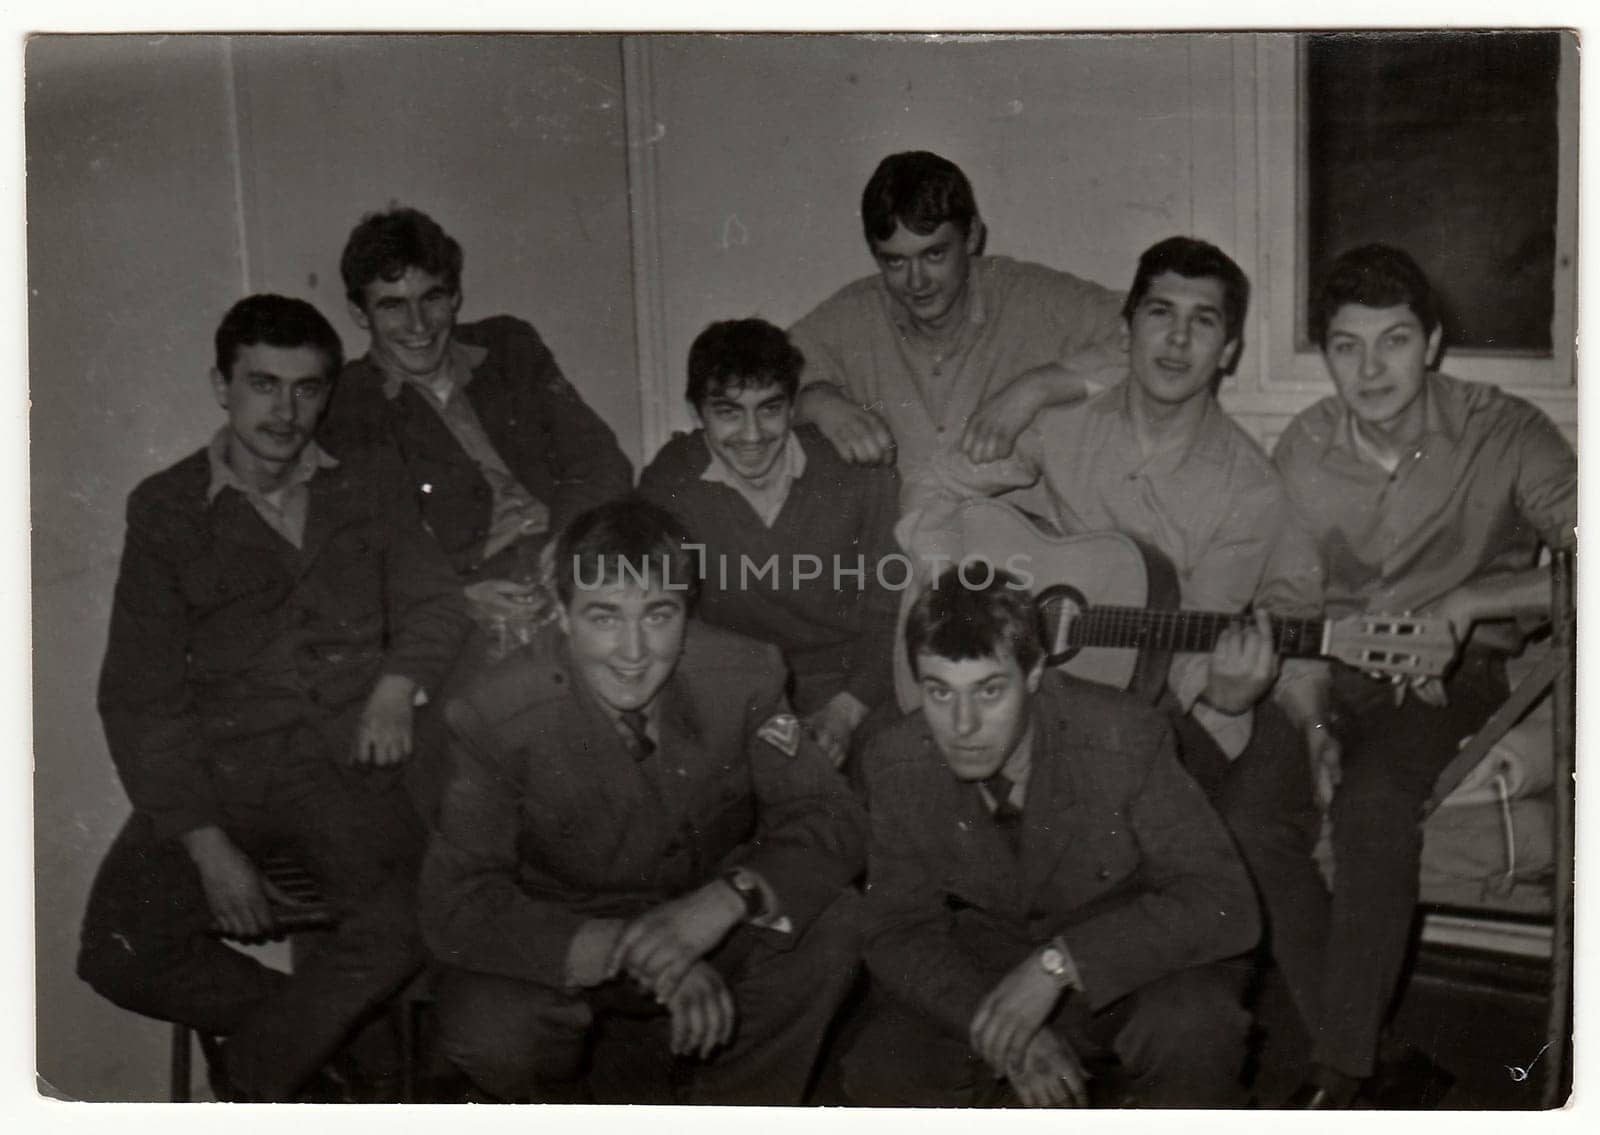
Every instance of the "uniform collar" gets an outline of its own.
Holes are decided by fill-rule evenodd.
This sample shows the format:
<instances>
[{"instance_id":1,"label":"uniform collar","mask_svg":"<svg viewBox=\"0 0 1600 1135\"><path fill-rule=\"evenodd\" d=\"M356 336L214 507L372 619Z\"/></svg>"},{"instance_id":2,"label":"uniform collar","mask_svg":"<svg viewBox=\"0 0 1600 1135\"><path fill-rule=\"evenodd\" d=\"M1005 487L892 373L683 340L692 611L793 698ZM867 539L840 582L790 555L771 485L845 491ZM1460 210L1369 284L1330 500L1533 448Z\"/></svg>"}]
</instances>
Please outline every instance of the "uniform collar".
<instances>
[{"instance_id":1,"label":"uniform collar","mask_svg":"<svg viewBox=\"0 0 1600 1135\"><path fill-rule=\"evenodd\" d=\"M230 487L247 496L261 496L258 490L246 484L228 464L229 427L223 426L214 435L207 449L210 476L205 500L209 506L223 490ZM337 468L339 462L320 448L314 440L310 440L302 450L292 471L282 487L288 488L308 482L319 469Z\"/></svg>"},{"instance_id":2,"label":"uniform collar","mask_svg":"<svg viewBox=\"0 0 1600 1135\"><path fill-rule=\"evenodd\" d=\"M472 379L474 373L487 357L489 351L485 347L464 343L452 336L446 352L445 364L452 376L451 393L464 389ZM385 397L391 401L399 395L401 389L408 384L417 386L431 394L431 390L425 383L413 376L400 372L391 371L369 353L368 357L377 368L383 379L382 388Z\"/></svg>"}]
</instances>

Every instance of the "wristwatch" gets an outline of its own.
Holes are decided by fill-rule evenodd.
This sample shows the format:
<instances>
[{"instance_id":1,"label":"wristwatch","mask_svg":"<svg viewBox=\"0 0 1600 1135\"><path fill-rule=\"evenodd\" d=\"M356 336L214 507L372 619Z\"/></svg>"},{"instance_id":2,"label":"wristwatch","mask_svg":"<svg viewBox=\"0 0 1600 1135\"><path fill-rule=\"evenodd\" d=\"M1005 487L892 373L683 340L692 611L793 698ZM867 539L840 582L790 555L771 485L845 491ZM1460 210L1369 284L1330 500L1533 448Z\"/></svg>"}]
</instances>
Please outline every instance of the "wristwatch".
<instances>
[{"instance_id":1,"label":"wristwatch","mask_svg":"<svg viewBox=\"0 0 1600 1135\"><path fill-rule=\"evenodd\" d=\"M752 920L762 917L767 911L764 891L755 878L741 868L733 868L723 873L722 878L744 902L746 919Z\"/></svg>"},{"instance_id":2,"label":"wristwatch","mask_svg":"<svg viewBox=\"0 0 1600 1135\"><path fill-rule=\"evenodd\" d=\"M1069 966L1067 953L1057 940L1053 940L1042 948L1038 955L1039 963L1044 972L1052 978L1058 986L1065 989L1074 987L1072 970Z\"/></svg>"}]
</instances>

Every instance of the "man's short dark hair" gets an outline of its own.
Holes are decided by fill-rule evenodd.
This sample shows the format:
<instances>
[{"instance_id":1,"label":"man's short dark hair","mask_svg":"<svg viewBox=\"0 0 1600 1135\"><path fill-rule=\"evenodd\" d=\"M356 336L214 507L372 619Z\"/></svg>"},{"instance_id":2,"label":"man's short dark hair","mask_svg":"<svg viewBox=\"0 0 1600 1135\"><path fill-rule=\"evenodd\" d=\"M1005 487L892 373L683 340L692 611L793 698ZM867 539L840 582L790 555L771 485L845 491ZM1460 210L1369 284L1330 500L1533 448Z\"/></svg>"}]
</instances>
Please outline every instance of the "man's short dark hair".
<instances>
[{"instance_id":1,"label":"man's short dark hair","mask_svg":"<svg viewBox=\"0 0 1600 1135\"><path fill-rule=\"evenodd\" d=\"M343 368L344 355L340 336L317 308L304 300L273 294L256 294L236 302L224 316L214 335L215 367L225 380L231 380L231 371L241 347L260 344L282 348L311 347L322 355L326 364L325 376L331 381Z\"/></svg>"},{"instance_id":2,"label":"man's short dark hair","mask_svg":"<svg viewBox=\"0 0 1600 1135\"><path fill-rule=\"evenodd\" d=\"M721 394L735 394L747 388L763 389L775 385L791 400L795 397L805 358L783 330L760 318L713 322L697 336L688 354L687 400L699 410L710 397Z\"/></svg>"},{"instance_id":3,"label":"man's short dark hair","mask_svg":"<svg viewBox=\"0 0 1600 1135\"><path fill-rule=\"evenodd\" d=\"M631 495L595 507L574 518L558 537L554 554L553 585L562 607L569 606L577 589L591 590L620 582L638 582L642 586L656 585L683 594L686 607L692 611L700 589L697 559L685 546L691 539L673 515L640 496Z\"/></svg>"},{"instance_id":4,"label":"man's short dark hair","mask_svg":"<svg viewBox=\"0 0 1600 1135\"><path fill-rule=\"evenodd\" d=\"M1031 594L1014 575L999 569L983 573L985 585L977 588L966 586L960 568L950 566L933 585L922 592L911 607L905 627L905 643L912 674L920 678L919 656L926 653L955 661L1010 655L1027 674L1044 655L1044 628L1041 613ZM965 576L972 579L981 573L969 563Z\"/></svg>"},{"instance_id":5,"label":"man's short dark hair","mask_svg":"<svg viewBox=\"0 0 1600 1135\"><path fill-rule=\"evenodd\" d=\"M366 214L351 232L341 257L340 269L348 300L364 309L365 288L378 279L390 282L398 280L411 268L439 277L452 293L460 292L463 258L462 246L425 213L411 207L393 207L387 211Z\"/></svg>"},{"instance_id":6,"label":"man's short dark hair","mask_svg":"<svg viewBox=\"0 0 1600 1135\"><path fill-rule=\"evenodd\" d=\"M1163 240L1147 249L1141 256L1122 310L1123 319L1131 324L1135 311L1157 276L1170 271L1188 279L1216 278L1223 286L1223 311L1225 340L1241 345L1222 373L1231 373L1242 354L1245 322L1250 294L1250 283L1245 273L1233 259L1215 245L1192 237L1174 236Z\"/></svg>"},{"instance_id":7,"label":"man's short dark hair","mask_svg":"<svg viewBox=\"0 0 1600 1135\"><path fill-rule=\"evenodd\" d=\"M1310 336L1319 349L1325 347L1329 324L1340 308L1348 304L1382 308L1404 305L1409 306L1422 325L1425 333L1431 336L1440 319L1433 289L1426 275L1406 251L1383 243L1372 243L1348 250L1337 257L1324 273L1313 294L1310 312Z\"/></svg>"},{"instance_id":8,"label":"man's short dark hair","mask_svg":"<svg viewBox=\"0 0 1600 1135\"><path fill-rule=\"evenodd\" d=\"M925 150L895 153L882 160L867 183L862 196L861 215L867 243L890 239L899 224L915 234L927 236L949 221L965 236L970 233L978 214L972 186L960 168L943 157Z\"/></svg>"}]
</instances>

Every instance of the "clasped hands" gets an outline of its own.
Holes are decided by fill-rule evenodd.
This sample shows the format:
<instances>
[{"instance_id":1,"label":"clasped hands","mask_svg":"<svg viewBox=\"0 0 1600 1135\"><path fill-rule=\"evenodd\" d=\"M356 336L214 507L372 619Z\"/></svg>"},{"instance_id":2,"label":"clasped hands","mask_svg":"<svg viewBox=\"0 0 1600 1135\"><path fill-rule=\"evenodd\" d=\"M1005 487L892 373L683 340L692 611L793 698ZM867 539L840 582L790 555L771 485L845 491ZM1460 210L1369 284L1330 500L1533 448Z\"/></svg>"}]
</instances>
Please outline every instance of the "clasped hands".
<instances>
[{"instance_id":1,"label":"clasped hands","mask_svg":"<svg viewBox=\"0 0 1600 1135\"><path fill-rule=\"evenodd\" d=\"M656 907L620 927L603 968L604 981L626 974L637 986L669 1011L671 1023L670 1047L673 1054L706 1056L732 1039L737 1016L732 995L716 970L703 960L744 917L744 902L729 885L719 878L690 893Z\"/></svg>"},{"instance_id":2,"label":"clasped hands","mask_svg":"<svg viewBox=\"0 0 1600 1135\"><path fill-rule=\"evenodd\" d=\"M1060 987L1041 965L1035 951L1008 973L982 1001L969 1026L969 1042L997 1077L1007 1079L1026 1107L1088 1106L1087 1074L1072 1047L1044 1024L1063 994Z\"/></svg>"}]
</instances>

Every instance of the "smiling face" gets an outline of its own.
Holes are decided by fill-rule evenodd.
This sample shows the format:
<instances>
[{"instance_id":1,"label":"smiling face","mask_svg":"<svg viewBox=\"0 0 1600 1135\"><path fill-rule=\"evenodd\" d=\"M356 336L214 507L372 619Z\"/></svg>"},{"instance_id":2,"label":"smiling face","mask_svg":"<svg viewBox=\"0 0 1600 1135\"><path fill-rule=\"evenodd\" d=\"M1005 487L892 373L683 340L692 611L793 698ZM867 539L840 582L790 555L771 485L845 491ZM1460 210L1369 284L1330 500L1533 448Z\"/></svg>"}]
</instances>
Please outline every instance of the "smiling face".
<instances>
[{"instance_id":1,"label":"smiling face","mask_svg":"<svg viewBox=\"0 0 1600 1135\"><path fill-rule=\"evenodd\" d=\"M332 386L328 360L320 350L310 346L280 347L259 343L241 345L235 352L228 377L213 369L210 376L215 397L228 414L229 432L228 463L242 479L261 488L269 488L300 455L312 435Z\"/></svg>"},{"instance_id":2,"label":"smiling face","mask_svg":"<svg viewBox=\"0 0 1600 1135\"><path fill-rule=\"evenodd\" d=\"M757 486L776 466L791 428L793 401L777 384L756 385L756 380L747 380L741 385L730 384L714 390L695 411L704 430L708 445L739 477Z\"/></svg>"},{"instance_id":3,"label":"smiling face","mask_svg":"<svg viewBox=\"0 0 1600 1135\"><path fill-rule=\"evenodd\" d=\"M976 252L981 236L977 221L965 236L953 222L945 221L930 234L920 235L899 224L887 240L872 240L872 251L885 284L891 295L922 330L941 330L959 317L962 299L966 293L970 260Z\"/></svg>"},{"instance_id":4,"label":"smiling face","mask_svg":"<svg viewBox=\"0 0 1600 1135\"><path fill-rule=\"evenodd\" d=\"M575 668L592 693L615 711L638 710L648 706L672 674L682 650L688 612L682 593L663 589L658 583L646 588L631 580L589 588L578 587L567 605L559 609L559 624L568 638Z\"/></svg>"},{"instance_id":5,"label":"smiling face","mask_svg":"<svg viewBox=\"0 0 1600 1135\"><path fill-rule=\"evenodd\" d=\"M1038 690L1043 671L1042 661L1026 674L1009 653L955 661L926 651L918 655L917 667L922 698L922 712L942 756L955 776L962 781L981 781L999 771L1025 735L1031 719L1031 696Z\"/></svg>"},{"instance_id":6,"label":"smiling face","mask_svg":"<svg viewBox=\"0 0 1600 1135\"><path fill-rule=\"evenodd\" d=\"M443 277L412 267L396 280L375 279L364 286L362 305L349 305L354 321L370 334L370 354L382 368L425 380L436 376L443 364L462 299L460 290L451 290Z\"/></svg>"},{"instance_id":7,"label":"smiling face","mask_svg":"<svg viewBox=\"0 0 1600 1135\"><path fill-rule=\"evenodd\" d=\"M1169 271L1155 276L1129 319L1129 362L1137 394L1150 403L1165 406L1180 405L1207 393L1218 371L1230 365L1239 343L1227 340L1224 283L1215 277L1190 277Z\"/></svg>"},{"instance_id":8,"label":"smiling face","mask_svg":"<svg viewBox=\"0 0 1600 1135\"><path fill-rule=\"evenodd\" d=\"M1378 308L1357 304L1343 304L1330 318L1323 350L1324 359L1342 402L1362 425L1399 442L1409 441L1421 432L1425 407L1422 396L1427 368L1435 361L1443 332L1439 326L1429 335L1414 310L1407 304Z\"/></svg>"}]
</instances>

